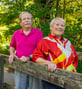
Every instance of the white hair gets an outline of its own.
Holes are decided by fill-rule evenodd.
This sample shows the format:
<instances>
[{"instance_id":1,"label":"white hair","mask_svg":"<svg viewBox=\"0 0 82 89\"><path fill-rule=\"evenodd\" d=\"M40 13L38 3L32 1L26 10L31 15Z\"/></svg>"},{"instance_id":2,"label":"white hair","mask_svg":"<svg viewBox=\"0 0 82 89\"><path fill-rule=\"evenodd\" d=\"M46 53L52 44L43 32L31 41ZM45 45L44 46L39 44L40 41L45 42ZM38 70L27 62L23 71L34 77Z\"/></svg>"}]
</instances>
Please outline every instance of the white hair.
<instances>
[{"instance_id":1,"label":"white hair","mask_svg":"<svg viewBox=\"0 0 82 89\"><path fill-rule=\"evenodd\" d=\"M19 20L21 23L21 16L26 13L30 14L32 21L33 19L33 18L32 14L26 11L22 12L19 16Z\"/></svg>"},{"instance_id":2,"label":"white hair","mask_svg":"<svg viewBox=\"0 0 82 89\"><path fill-rule=\"evenodd\" d=\"M57 17L53 19L52 19L50 23L50 26L54 26L52 25L58 20L64 22L65 25L65 20L63 18Z\"/></svg>"}]
</instances>

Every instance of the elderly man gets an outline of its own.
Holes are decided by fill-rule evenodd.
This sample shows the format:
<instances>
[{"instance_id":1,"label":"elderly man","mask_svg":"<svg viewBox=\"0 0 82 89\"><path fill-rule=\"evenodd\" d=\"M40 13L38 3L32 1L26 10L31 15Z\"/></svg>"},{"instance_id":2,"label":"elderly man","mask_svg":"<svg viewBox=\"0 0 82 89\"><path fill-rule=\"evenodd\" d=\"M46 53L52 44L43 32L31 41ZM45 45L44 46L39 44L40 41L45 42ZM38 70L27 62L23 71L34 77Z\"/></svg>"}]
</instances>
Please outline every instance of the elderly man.
<instances>
[{"instance_id":1,"label":"elderly man","mask_svg":"<svg viewBox=\"0 0 82 89\"><path fill-rule=\"evenodd\" d=\"M12 63L15 56L15 49L16 51L16 55L19 59L20 58L21 61L24 62L28 61L32 59L32 54L39 41L43 38L43 34L42 34L41 30L37 29L34 29L32 26L33 22L33 18L31 14L28 12L25 12L21 13L19 17L20 23L20 24L22 27L22 29L18 30L13 34L12 39L10 45L10 54L9 61L10 65ZM29 88L30 89L40 89L41 81L39 79L35 78L32 76L30 76L21 72L17 70L15 72L15 81L16 89L27 89L28 85L29 85ZM28 78L29 80L29 84L28 83Z\"/></svg>"},{"instance_id":2,"label":"elderly man","mask_svg":"<svg viewBox=\"0 0 82 89\"><path fill-rule=\"evenodd\" d=\"M48 35L48 37L46 37L40 41L40 42L35 50L33 54L33 61L38 63L41 64L46 65L48 66L48 70L52 72L57 68L60 68L65 70L70 71L76 72L76 68L78 64L78 58L76 52L74 48L69 40L63 37L62 36L63 32L64 34L65 27L65 23L64 19L60 18L56 18L52 20L50 24L50 28L51 34ZM43 89L62 89L62 87L57 86L44 81L43 82Z\"/></svg>"}]
</instances>

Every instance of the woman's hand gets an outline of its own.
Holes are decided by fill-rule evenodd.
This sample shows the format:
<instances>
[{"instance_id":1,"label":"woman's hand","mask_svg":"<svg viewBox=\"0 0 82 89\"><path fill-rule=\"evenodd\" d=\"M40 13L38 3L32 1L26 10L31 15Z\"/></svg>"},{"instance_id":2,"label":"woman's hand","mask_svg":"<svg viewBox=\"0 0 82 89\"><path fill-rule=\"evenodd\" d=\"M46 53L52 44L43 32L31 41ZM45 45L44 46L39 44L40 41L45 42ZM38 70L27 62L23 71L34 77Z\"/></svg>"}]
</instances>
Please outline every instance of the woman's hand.
<instances>
[{"instance_id":1,"label":"woman's hand","mask_svg":"<svg viewBox=\"0 0 82 89\"><path fill-rule=\"evenodd\" d=\"M49 62L48 65L48 69L51 73L52 72L57 68L56 64L55 64L51 62Z\"/></svg>"},{"instance_id":2,"label":"woman's hand","mask_svg":"<svg viewBox=\"0 0 82 89\"><path fill-rule=\"evenodd\" d=\"M51 72L52 72L57 68L56 64L53 63L44 59L40 57L40 58L37 59L36 62L37 63L44 65L47 65L48 66L48 70Z\"/></svg>"}]
</instances>

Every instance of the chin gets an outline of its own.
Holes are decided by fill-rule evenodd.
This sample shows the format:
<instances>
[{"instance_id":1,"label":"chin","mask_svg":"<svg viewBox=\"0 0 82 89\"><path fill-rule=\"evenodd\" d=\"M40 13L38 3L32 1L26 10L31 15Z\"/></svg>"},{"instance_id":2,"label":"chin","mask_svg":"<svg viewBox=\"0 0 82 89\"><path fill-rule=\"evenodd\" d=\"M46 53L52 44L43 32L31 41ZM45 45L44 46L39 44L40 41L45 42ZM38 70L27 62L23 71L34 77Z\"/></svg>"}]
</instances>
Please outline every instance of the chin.
<instances>
[{"instance_id":1,"label":"chin","mask_svg":"<svg viewBox=\"0 0 82 89\"><path fill-rule=\"evenodd\" d=\"M57 33L58 36L60 36L64 33Z\"/></svg>"},{"instance_id":2,"label":"chin","mask_svg":"<svg viewBox=\"0 0 82 89\"><path fill-rule=\"evenodd\" d=\"M56 34L53 36L61 37L62 34Z\"/></svg>"},{"instance_id":3,"label":"chin","mask_svg":"<svg viewBox=\"0 0 82 89\"><path fill-rule=\"evenodd\" d=\"M31 26L25 26L25 28L31 28Z\"/></svg>"}]
</instances>

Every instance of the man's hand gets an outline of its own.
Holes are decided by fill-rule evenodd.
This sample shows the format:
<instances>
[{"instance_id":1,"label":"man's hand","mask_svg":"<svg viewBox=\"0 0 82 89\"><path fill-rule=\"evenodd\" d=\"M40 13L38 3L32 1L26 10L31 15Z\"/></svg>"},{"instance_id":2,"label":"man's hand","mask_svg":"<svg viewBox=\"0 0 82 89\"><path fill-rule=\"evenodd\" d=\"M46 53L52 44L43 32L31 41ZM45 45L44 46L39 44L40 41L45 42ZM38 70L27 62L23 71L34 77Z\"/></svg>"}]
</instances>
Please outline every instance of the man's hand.
<instances>
[{"instance_id":1,"label":"man's hand","mask_svg":"<svg viewBox=\"0 0 82 89\"><path fill-rule=\"evenodd\" d=\"M10 55L9 58L9 64L11 64L12 63L15 56L16 55Z\"/></svg>"},{"instance_id":2,"label":"man's hand","mask_svg":"<svg viewBox=\"0 0 82 89\"><path fill-rule=\"evenodd\" d=\"M56 64L55 64L51 62L49 62L48 65L48 69L51 73L52 72L57 68Z\"/></svg>"},{"instance_id":3,"label":"man's hand","mask_svg":"<svg viewBox=\"0 0 82 89\"><path fill-rule=\"evenodd\" d=\"M22 62L25 62L29 60L29 57L22 56L20 59Z\"/></svg>"}]
</instances>

